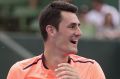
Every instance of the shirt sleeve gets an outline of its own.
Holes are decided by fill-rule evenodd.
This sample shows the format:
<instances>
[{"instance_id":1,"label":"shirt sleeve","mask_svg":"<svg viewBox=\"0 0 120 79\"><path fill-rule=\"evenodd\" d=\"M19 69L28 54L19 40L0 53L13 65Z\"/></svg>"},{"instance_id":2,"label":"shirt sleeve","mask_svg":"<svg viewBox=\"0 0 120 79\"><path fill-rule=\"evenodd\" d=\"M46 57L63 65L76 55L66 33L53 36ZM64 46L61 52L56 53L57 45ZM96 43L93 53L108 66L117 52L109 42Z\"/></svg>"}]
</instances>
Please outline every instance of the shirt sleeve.
<instances>
[{"instance_id":1,"label":"shirt sleeve","mask_svg":"<svg viewBox=\"0 0 120 79\"><path fill-rule=\"evenodd\" d=\"M17 63L13 65L10 69L7 76L7 79L24 79L21 71L20 65Z\"/></svg>"},{"instance_id":2,"label":"shirt sleeve","mask_svg":"<svg viewBox=\"0 0 120 79\"><path fill-rule=\"evenodd\" d=\"M92 63L90 70L91 69L90 71L92 72L89 74L91 74L91 78L89 79L106 79L103 71L99 64L95 61L93 65Z\"/></svg>"}]
</instances>

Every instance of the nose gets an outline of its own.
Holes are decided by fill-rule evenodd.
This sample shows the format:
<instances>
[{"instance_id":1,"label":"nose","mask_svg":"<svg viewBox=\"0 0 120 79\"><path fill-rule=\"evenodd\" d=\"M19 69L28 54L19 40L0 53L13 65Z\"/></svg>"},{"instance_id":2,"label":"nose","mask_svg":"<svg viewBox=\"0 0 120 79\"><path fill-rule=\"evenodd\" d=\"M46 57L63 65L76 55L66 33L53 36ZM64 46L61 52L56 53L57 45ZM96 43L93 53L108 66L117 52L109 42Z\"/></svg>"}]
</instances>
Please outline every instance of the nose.
<instances>
[{"instance_id":1,"label":"nose","mask_svg":"<svg viewBox=\"0 0 120 79\"><path fill-rule=\"evenodd\" d=\"M80 28L78 27L76 30L75 35L79 37L82 35L82 32Z\"/></svg>"}]
</instances>

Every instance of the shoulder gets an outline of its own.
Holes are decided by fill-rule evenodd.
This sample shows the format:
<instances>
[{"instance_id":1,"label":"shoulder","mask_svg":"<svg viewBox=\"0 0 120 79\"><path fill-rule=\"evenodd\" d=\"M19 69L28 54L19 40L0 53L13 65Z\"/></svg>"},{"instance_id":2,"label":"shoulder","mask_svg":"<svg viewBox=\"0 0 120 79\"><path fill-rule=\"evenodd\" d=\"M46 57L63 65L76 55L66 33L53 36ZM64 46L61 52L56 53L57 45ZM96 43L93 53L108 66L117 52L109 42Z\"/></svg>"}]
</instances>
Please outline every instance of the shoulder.
<instances>
[{"instance_id":1,"label":"shoulder","mask_svg":"<svg viewBox=\"0 0 120 79\"><path fill-rule=\"evenodd\" d=\"M90 75L90 78L92 79L96 78L97 79L105 79L105 76L103 71L99 64L95 61L95 60L83 57L76 55L72 55L70 56L73 61L76 65L75 64L76 70L77 68L80 73L85 72L86 72L86 76L89 75ZM88 74L89 71L90 74Z\"/></svg>"},{"instance_id":2,"label":"shoulder","mask_svg":"<svg viewBox=\"0 0 120 79\"><path fill-rule=\"evenodd\" d=\"M36 64L38 64L36 63L42 59L42 56L40 55L38 56L37 56L27 59L20 61L16 62L10 69L7 76L7 79L24 79L24 76L32 69L28 67L30 67ZM27 70L27 68L28 68L28 69ZM26 69L26 70L25 71L25 69ZM14 75L14 76L13 77L13 75Z\"/></svg>"},{"instance_id":3,"label":"shoulder","mask_svg":"<svg viewBox=\"0 0 120 79\"><path fill-rule=\"evenodd\" d=\"M23 69L31 65L35 64L40 60L42 59L41 55L37 56L31 58L25 59L21 61L16 62L12 67L12 68L16 68L19 69L17 68Z\"/></svg>"},{"instance_id":4,"label":"shoulder","mask_svg":"<svg viewBox=\"0 0 120 79\"><path fill-rule=\"evenodd\" d=\"M97 62L96 61L92 59L86 58L81 56L75 55L70 55L70 59L71 58L73 62L85 63L89 63L93 64Z\"/></svg>"}]
</instances>

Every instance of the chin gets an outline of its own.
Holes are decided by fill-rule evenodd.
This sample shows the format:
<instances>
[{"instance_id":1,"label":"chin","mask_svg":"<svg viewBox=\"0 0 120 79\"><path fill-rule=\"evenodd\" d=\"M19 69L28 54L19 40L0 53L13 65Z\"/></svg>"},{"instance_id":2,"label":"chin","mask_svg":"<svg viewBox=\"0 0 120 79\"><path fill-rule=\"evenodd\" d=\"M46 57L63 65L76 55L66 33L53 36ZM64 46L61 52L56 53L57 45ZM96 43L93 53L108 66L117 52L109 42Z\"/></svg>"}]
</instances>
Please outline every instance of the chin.
<instances>
[{"instance_id":1,"label":"chin","mask_svg":"<svg viewBox=\"0 0 120 79\"><path fill-rule=\"evenodd\" d=\"M76 48L72 48L74 49L70 50L70 53L73 54L77 54L78 50Z\"/></svg>"}]
</instances>

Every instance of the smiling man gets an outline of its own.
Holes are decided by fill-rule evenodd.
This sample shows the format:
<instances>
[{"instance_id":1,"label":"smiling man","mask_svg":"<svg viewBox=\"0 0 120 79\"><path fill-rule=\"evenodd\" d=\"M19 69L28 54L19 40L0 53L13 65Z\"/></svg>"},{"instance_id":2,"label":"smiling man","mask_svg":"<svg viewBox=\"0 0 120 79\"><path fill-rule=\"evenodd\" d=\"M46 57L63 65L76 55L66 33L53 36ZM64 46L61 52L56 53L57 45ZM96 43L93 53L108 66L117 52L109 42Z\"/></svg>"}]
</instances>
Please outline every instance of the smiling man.
<instances>
[{"instance_id":1,"label":"smiling man","mask_svg":"<svg viewBox=\"0 0 120 79\"><path fill-rule=\"evenodd\" d=\"M82 33L79 27L80 25L80 23L76 14L77 14L77 8L76 6L66 2L60 1L54 1L44 8L40 15L39 21L40 25L41 33L43 37L44 43L44 51L41 55L28 59L18 62L12 66L8 74L7 79L105 79L104 73L99 65L95 60L89 59L76 55L74 55L78 52L77 48L78 40L79 40Z\"/></svg>"}]
</instances>

